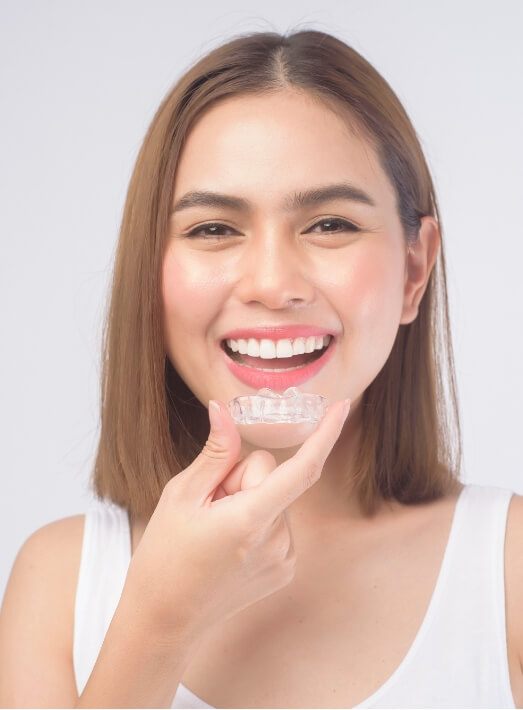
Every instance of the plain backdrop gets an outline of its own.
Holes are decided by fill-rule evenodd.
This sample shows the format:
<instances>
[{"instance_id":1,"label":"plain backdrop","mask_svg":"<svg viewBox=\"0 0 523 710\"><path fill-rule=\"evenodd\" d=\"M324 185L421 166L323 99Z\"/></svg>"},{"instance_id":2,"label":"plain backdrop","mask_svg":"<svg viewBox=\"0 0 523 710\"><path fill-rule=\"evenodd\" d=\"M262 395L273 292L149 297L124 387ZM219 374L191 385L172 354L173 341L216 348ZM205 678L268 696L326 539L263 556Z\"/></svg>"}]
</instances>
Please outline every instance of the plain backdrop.
<instances>
[{"instance_id":1,"label":"plain backdrop","mask_svg":"<svg viewBox=\"0 0 523 710\"><path fill-rule=\"evenodd\" d=\"M84 512L92 496L87 486L99 433L99 370L102 317L126 189L137 152L158 104L171 86L200 56L235 34L256 30L318 29L335 34L365 56L394 88L414 123L431 169L440 203L448 268L450 304L464 440L463 481L505 487L523 494L523 214L523 1L433 0L304 0L138 1L4 0L0 2L0 118L0 293L2 333L0 355L0 431L1 495L0 598L19 547L33 531L52 520Z\"/></svg>"}]
</instances>

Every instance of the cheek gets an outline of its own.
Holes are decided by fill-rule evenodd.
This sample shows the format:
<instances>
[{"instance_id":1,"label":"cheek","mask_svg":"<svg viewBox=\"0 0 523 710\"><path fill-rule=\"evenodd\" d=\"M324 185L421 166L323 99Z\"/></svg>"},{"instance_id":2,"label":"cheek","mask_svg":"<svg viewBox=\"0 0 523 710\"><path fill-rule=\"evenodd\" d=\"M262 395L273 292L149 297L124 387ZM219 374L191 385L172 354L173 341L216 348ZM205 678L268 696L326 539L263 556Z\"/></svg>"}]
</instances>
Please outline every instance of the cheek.
<instances>
[{"instance_id":1,"label":"cheek","mask_svg":"<svg viewBox=\"0 0 523 710\"><path fill-rule=\"evenodd\" d=\"M344 275L345 288L343 290L344 303L341 311L347 314L347 327L354 330L362 344L374 346L380 350L392 348L401 316L403 301L403 272L404 268L400 251L378 244L373 248L367 248L359 253L354 253Z\"/></svg>"},{"instance_id":2,"label":"cheek","mask_svg":"<svg viewBox=\"0 0 523 710\"><path fill-rule=\"evenodd\" d=\"M189 335L193 332L201 334L201 329L204 324L212 319L213 311L213 304L219 304L218 294L221 285L216 280L216 273L211 279L208 268L203 268L199 259L191 259L190 255L181 256L174 254L171 249L165 256L162 272L162 296L164 308L164 325L168 334L183 333Z\"/></svg>"}]
</instances>

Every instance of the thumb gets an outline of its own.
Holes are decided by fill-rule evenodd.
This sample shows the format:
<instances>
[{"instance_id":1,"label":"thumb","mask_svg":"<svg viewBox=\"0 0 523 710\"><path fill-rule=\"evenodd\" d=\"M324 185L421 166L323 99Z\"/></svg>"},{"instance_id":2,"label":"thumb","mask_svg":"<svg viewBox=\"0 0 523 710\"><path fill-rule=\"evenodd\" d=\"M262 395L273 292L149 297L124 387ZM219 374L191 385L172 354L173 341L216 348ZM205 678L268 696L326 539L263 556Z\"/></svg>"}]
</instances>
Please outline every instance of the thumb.
<instances>
[{"instance_id":1,"label":"thumb","mask_svg":"<svg viewBox=\"0 0 523 710\"><path fill-rule=\"evenodd\" d=\"M232 469L218 487L214 493L213 502L225 497L233 495L241 491L256 487L261 484L277 465L275 458L270 452L263 450L256 450L234 465Z\"/></svg>"},{"instance_id":2,"label":"thumb","mask_svg":"<svg viewBox=\"0 0 523 710\"><path fill-rule=\"evenodd\" d=\"M210 431L206 442L202 450L186 470L189 475L185 476L187 483L187 487L195 493L201 501L206 500L223 481L240 458L241 452L241 438L231 416L222 402L218 400L209 400L209 411Z\"/></svg>"}]
</instances>

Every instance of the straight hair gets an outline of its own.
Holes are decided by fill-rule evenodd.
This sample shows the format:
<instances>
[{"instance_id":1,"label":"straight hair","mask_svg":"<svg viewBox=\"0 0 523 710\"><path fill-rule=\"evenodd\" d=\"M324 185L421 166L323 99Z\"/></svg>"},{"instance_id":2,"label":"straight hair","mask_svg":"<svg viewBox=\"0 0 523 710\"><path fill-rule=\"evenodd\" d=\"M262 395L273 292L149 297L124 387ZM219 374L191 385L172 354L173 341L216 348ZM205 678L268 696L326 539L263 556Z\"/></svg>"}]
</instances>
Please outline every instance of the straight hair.
<instances>
[{"instance_id":1,"label":"straight hair","mask_svg":"<svg viewBox=\"0 0 523 710\"><path fill-rule=\"evenodd\" d=\"M96 496L125 507L133 518L151 516L167 481L190 465L202 449L210 432L207 410L176 372L165 352L161 277L176 171L184 140L195 120L219 101L248 94L259 96L289 89L305 92L342 116L348 126L371 144L395 192L397 209L407 245L417 241L422 216L431 215L438 221L441 240L438 255L415 319L410 324L400 324L394 345L384 366L362 395L360 435L354 470L347 476L346 485L358 499L365 515L372 516L381 498L409 504L435 500L458 490L462 449L454 358L452 348L442 224L430 172L413 125L389 84L361 54L333 35L313 29L289 33L255 32L236 36L199 59L169 90L154 116L139 151L128 187L114 260L110 296L104 315L101 361L100 438L90 482Z\"/></svg>"}]
</instances>

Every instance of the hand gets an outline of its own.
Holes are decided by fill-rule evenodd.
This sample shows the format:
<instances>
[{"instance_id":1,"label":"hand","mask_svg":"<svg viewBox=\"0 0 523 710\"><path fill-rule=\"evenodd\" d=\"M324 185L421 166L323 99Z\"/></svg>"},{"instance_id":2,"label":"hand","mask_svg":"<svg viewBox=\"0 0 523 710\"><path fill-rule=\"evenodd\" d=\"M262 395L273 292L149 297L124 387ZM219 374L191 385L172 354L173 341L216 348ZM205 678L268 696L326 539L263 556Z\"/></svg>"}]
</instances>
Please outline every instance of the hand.
<instances>
[{"instance_id":1,"label":"hand","mask_svg":"<svg viewBox=\"0 0 523 710\"><path fill-rule=\"evenodd\" d=\"M211 428L205 447L192 463L168 482L131 560L125 586L131 587L152 631L160 631L168 635L182 628L197 640L215 623L226 619L288 584L294 578L296 559L291 532L285 514L287 508L320 478L325 461L339 436L348 413L344 413L343 400L329 406L320 424L293 456L277 467L273 454L258 449L239 462L241 438L226 407L222 403L214 421L211 413Z\"/></svg>"}]
</instances>

